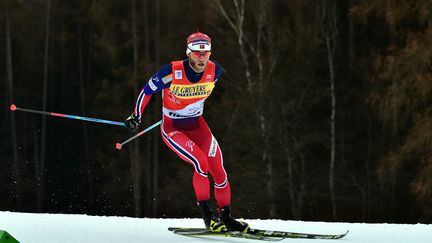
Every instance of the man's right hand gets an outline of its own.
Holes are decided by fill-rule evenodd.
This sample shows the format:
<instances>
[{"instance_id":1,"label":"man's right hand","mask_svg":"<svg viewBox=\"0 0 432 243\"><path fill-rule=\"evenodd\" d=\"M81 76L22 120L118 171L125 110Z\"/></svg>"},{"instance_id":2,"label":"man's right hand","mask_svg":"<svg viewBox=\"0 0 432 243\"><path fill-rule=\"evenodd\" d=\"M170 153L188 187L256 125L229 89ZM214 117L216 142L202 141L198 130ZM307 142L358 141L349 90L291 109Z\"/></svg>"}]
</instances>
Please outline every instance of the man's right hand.
<instances>
[{"instance_id":1,"label":"man's right hand","mask_svg":"<svg viewBox=\"0 0 432 243\"><path fill-rule=\"evenodd\" d=\"M138 117L133 114L129 116L124 123L126 128L131 131L134 132L137 130L139 125L141 121Z\"/></svg>"}]
</instances>

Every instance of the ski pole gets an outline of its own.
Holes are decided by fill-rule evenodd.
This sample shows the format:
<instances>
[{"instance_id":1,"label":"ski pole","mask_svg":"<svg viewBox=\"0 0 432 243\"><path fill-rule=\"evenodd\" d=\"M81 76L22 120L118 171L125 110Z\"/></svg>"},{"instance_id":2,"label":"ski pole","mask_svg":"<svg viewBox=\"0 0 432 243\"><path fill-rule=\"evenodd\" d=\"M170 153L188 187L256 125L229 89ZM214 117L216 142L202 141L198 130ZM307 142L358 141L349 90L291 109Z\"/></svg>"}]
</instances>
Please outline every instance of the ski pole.
<instances>
[{"instance_id":1,"label":"ski pole","mask_svg":"<svg viewBox=\"0 0 432 243\"><path fill-rule=\"evenodd\" d=\"M113 125L124 126L124 122L113 121L101 119L87 117L71 115L64 114L52 112L34 110L30 109L20 108L13 104L9 107L11 111L20 111L34 113L59 117L67 118L93 122L109 124Z\"/></svg>"},{"instance_id":2,"label":"ski pole","mask_svg":"<svg viewBox=\"0 0 432 243\"><path fill-rule=\"evenodd\" d=\"M157 122L143 130L130 138L125 141L121 143L116 143L116 149L121 150L122 146L126 144L136 138L142 135L152 129L156 127L161 124L162 120L161 120Z\"/></svg>"}]
</instances>

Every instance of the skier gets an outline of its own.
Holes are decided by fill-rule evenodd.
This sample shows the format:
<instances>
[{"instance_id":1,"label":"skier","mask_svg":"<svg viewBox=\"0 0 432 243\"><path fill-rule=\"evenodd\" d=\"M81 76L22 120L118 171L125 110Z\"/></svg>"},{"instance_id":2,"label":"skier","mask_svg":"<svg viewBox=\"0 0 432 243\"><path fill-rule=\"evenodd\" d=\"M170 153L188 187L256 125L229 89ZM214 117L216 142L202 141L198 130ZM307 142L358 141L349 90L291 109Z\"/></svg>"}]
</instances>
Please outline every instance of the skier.
<instances>
[{"instance_id":1,"label":"skier","mask_svg":"<svg viewBox=\"0 0 432 243\"><path fill-rule=\"evenodd\" d=\"M210 95L221 74L221 68L217 63L209 60L211 53L211 38L203 33L197 32L190 35L187 39L186 54L188 58L184 60L174 61L164 66L150 78L139 94L134 111L125 122L125 127L134 132L140 123L143 112L153 93L162 91L163 115L161 130L162 138L166 145L182 159L194 166L193 185L197 201L201 210L206 227L215 232L226 231L235 231L246 232L250 229L247 223L235 220L231 217L230 208L231 193L230 186L223 164L222 153L217 141L211 132L206 122L202 116L205 101ZM217 202L220 217L215 217L209 205L210 193L210 185L208 174L212 176L214 183L214 195Z\"/></svg>"}]
</instances>

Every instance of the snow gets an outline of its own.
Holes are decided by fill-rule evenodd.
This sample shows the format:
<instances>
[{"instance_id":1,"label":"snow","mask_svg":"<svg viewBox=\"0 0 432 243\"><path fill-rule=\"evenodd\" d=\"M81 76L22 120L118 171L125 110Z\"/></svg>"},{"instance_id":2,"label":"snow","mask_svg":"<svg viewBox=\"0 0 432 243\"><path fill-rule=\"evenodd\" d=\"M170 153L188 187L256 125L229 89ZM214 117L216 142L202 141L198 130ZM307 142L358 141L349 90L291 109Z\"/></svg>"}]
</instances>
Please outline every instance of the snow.
<instances>
[{"instance_id":1,"label":"snow","mask_svg":"<svg viewBox=\"0 0 432 243\"><path fill-rule=\"evenodd\" d=\"M6 231L22 243L124 243L136 243L153 242L157 243L180 242L243 242L256 243L261 241L243 239L214 237L191 237L176 235L168 231L167 227L203 227L202 219L164 219L96 216L56 214L47 214L4 212L0 211L0 230ZM403 243L414 242L423 243L432 242L432 225L424 224L382 224L348 223L311 222L282 220L268 220L246 219L252 228L257 228L300 232L323 233L343 233L349 229L349 233L344 239L333 240L286 239L280 242L291 243L305 243L310 242L317 243L321 242L368 243L382 242Z\"/></svg>"}]
</instances>

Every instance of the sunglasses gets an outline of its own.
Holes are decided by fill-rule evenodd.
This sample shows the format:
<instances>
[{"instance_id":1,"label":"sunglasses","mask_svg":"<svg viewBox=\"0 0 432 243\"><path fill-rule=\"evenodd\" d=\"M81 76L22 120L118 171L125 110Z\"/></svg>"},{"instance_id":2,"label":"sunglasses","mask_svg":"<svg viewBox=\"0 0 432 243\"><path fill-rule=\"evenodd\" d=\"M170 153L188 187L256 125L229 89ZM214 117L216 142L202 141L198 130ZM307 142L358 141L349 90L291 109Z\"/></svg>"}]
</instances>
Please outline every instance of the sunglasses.
<instances>
[{"instance_id":1,"label":"sunglasses","mask_svg":"<svg viewBox=\"0 0 432 243\"><path fill-rule=\"evenodd\" d=\"M202 52L198 51L193 51L192 50L191 55L197 58L201 56L206 57L204 58L208 58L211 54L211 52L209 51Z\"/></svg>"}]
</instances>

